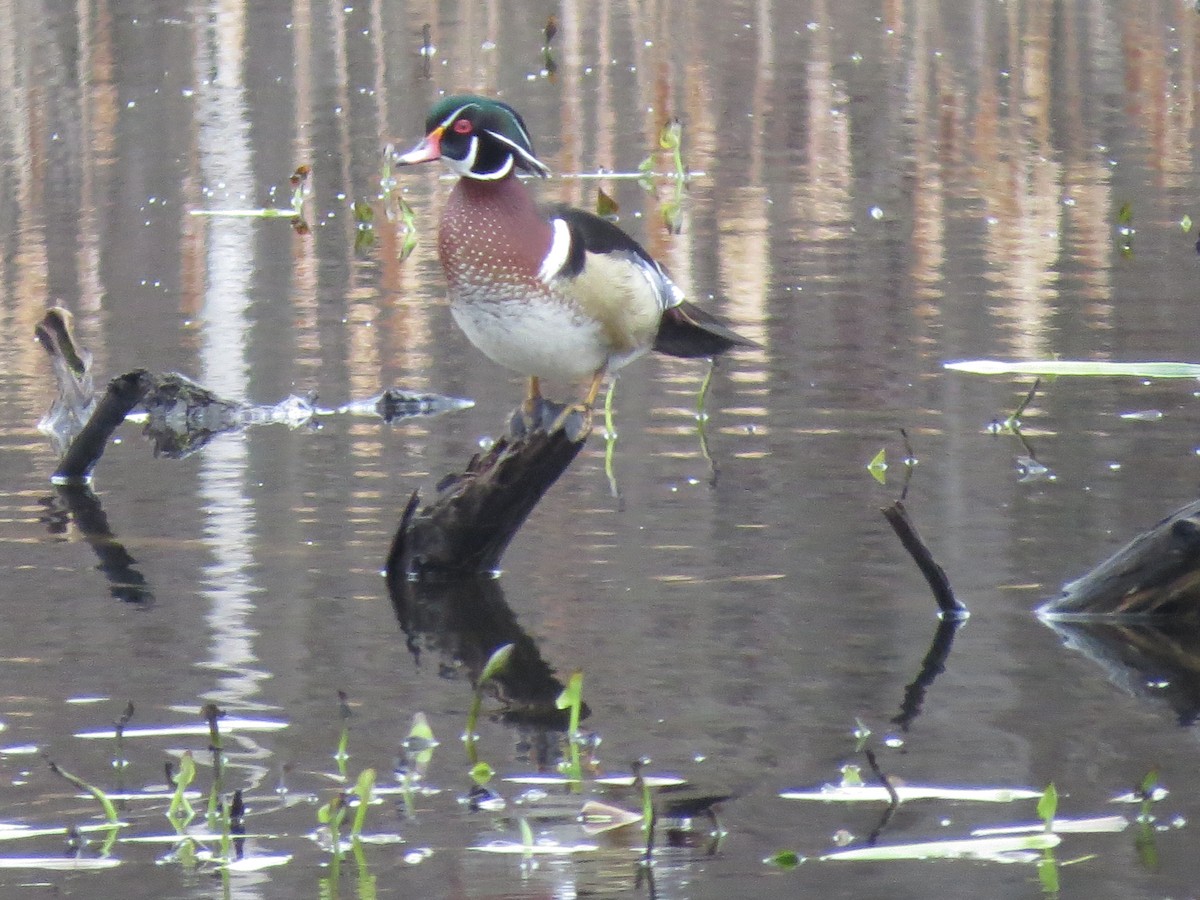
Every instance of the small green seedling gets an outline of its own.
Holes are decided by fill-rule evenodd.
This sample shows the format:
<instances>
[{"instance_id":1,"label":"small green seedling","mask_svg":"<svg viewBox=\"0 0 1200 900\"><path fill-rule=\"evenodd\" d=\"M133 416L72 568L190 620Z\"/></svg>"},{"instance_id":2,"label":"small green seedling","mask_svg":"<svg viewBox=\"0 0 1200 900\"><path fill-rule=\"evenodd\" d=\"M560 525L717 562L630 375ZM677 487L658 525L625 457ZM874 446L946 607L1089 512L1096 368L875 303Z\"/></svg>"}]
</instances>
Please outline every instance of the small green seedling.
<instances>
[{"instance_id":1,"label":"small green seedling","mask_svg":"<svg viewBox=\"0 0 1200 900\"><path fill-rule=\"evenodd\" d=\"M336 859L341 860L342 852L340 837L340 830L346 814L346 794L339 791L330 801L319 808L317 812L317 819L320 824L326 826L329 830L332 848Z\"/></svg>"},{"instance_id":2,"label":"small green seedling","mask_svg":"<svg viewBox=\"0 0 1200 900\"><path fill-rule=\"evenodd\" d=\"M109 824L114 825L119 825L120 821L115 807L110 798L99 788L68 772L60 767L52 760L47 757L46 762L52 772L68 781L77 788L90 794L100 803Z\"/></svg>"},{"instance_id":3,"label":"small green seedling","mask_svg":"<svg viewBox=\"0 0 1200 900\"><path fill-rule=\"evenodd\" d=\"M568 775L577 781L582 780L582 768L579 744L579 725L581 716L583 672L577 669L570 677L567 685L556 700L556 708L569 711L567 738L569 751Z\"/></svg>"},{"instance_id":4,"label":"small green seedling","mask_svg":"<svg viewBox=\"0 0 1200 900\"><path fill-rule=\"evenodd\" d=\"M1058 803L1058 794L1054 784L1050 783L1043 793L1037 804L1037 813L1044 823L1046 832L1052 832L1054 828L1054 820L1056 815Z\"/></svg>"},{"instance_id":5,"label":"small green seedling","mask_svg":"<svg viewBox=\"0 0 1200 900\"><path fill-rule=\"evenodd\" d=\"M352 713L348 700L348 696L345 691L338 690L339 714L341 722L341 729L338 744L334 756L339 774L343 780L347 778L347 763L350 757L348 752L349 730L349 724Z\"/></svg>"},{"instance_id":6,"label":"small green seedling","mask_svg":"<svg viewBox=\"0 0 1200 900\"><path fill-rule=\"evenodd\" d=\"M357 798L358 803L354 820L351 829L351 838L357 838L361 835L367 812L372 796L376 778L376 771L372 768L366 768L360 774L352 791Z\"/></svg>"},{"instance_id":7,"label":"small green seedling","mask_svg":"<svg viewBox=\"0 0 1200 900\"><path fill-rule=\"evenodd\" d=\"M186 791L196 777L196 767L191 751L184 751L180 758L178 770L174 776L175 790L168 808L166 815L176 829L181 832L192 821L196 813L186 795Z\"/></svg>"},{"instance_id":8,"label":"small green seedling","mask_svg":"<svg viewBox=\"0 0 1200 900\"><path fill-rule=\"evenodd\" d=\"M510 643L498 647L491 655L479 675L468 714L466 732L464 737L469 761L472 766L479 762L478 757L476 727L482 704L482 696L485 685L500 674L508 663L515 645Z\"/></svg>"},{"instance_id":9,"label":"small green seedling","mask_svg":"<svg viewBox=\"0 0 1200 900\"><path fill-rule=\"evenodd\" d=\"M788 870L798 867L805 859L793 850L782 850L763 861L768 864L784 870Z\"/></svg>"},{"instance_id":10,"label":"small green seedling","mask_svg":"<svg viewBox=\"0 0 1200 900\"><path fill-rule=\"evenodd\" d=\"M215 829L221 817L220 802L223 780L223 750L218 721L225 714L214 702L203 705L200 711L208 726L210 742L209 747L212 757L214 775L209 794L206 812L206 819L211 829Z\"/></svg>"}]
</instances>

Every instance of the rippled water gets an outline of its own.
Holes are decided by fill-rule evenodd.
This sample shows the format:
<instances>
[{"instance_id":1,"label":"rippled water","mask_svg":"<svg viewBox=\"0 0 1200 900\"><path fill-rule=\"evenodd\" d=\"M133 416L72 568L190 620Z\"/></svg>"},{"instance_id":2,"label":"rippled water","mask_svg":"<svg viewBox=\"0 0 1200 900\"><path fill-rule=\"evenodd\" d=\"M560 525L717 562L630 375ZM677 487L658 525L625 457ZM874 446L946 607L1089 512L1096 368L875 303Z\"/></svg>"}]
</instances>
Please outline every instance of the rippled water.
<instances>
[{"instance_id":1,"label":"rippled water","mask_svg":"<svg viewBox=\"0 0 1200 900\"><path fill-rule=\"evenodd\" d=\"M1063 896L1183 896L1194 890L1197 781L1185 637L1174 636L1177 668L1145 671L1071 651L1030 610L1138 532L1197 495L1194 382L1064 378L1044 388L1025 415L1025 436L1047 477L1023 479L1019 439L986 430L1017 407L1028 381L943 372L948 359L1196 360L1196 292L1197 171L1196 108L1200 19L1188 3L842 3L538 4L6 2L0 5L0 559L5 629L0 634L0 807L5 821L41 827L96 822L99 810L50 772L38 753L106 789L162 784L164 761L187 749L206 759L206 737L129 738L127 768L112 769L113 744L73 736L109 726L132 700L135 726L195 722L203 702L289 727L229 736L227 784L249 796L247 857L293 853L285 866L229 876L233 897L315 896L330 856L310 835L332 790L340 689L352 700L349 770L377 766L386 785L414 712L426 713L440 742L415 817L392 797L372 810L368 829L404 838L364 851L376 892L389 896L558 896L639 891L631 837L590 855L527 864L466 849L499 836L520 840L514 817L467 810L468 768L459 740L472 694L462 630L403 633L379 572L408 494L462 465L503 423L523 387L472 349L450 323L431 234L449 183L434 166L401 173L422 234L410 259L397 261L403 237L380 213L373 247L358 250L351 203L377 197L383 145L419 139L426 106L444 89L497 92L520 109L556 178L535 187L541 197L594 206L596 182L567 175L637 169L670 116L681 119L689 182L678 236L661 225L671 186L606 179L625 226L668 266L683 289L765 346L722 362L709 399L706 458L693 414L703 366L655 357L624 370L616 395L618 501L611 494L599 435L543 501L506 555L497 608L562 678L579 668L605 770L625 773L635 758L688 779L690 794L731 795L718 808L724 841L663 848L654 868L656 896L1035 896L1042 890L1033 864L814 862L783 873L761 861L782 847L818 857L845 831L861 845L879 822L883 806L810 805L778 798L785 788L837 780L842 763L866 764L851 733L861 720L886 771L911 783L1059 789L1061 815L1137 814L1109 803L1157 766L1167 794L1150 829L1066 837L1057 854ZM31 333L48 305L70 307L101 380L136 367L185 373L226 396L263 403L315 391L331 406L395 386L475 399L473 410L390 425L366 418L324 417L318 430L265 426L215 440L188 460L155 459L136 426L124 426L95 473L96 507L71 510L48 482L57 460L34 426L54 395L49 366ZM906 505L972 616L920 704L896 723L937 627L930 593L878 511L901 491L904 427L918 459ZM105 871L0 870L5 894L44 885L88 896L203 897L222 889L211 874L155 863L170 845L118 843ZM1002 807L922 800L899 808L879 843L965 837L974 826L1035 820L1033 803ZM559 737L485 717L480 752L503 776L530 771ZM312 165L311 235L296 234L285 221L191 217L190 210L287 204L291 172ZM162 804L128 808L131 834L165 834ZM61 837L2 844L0 856L64 854ZM558 17L552 78L541 48L547 15ZM341 896L370 894L348 856ZM892 464L884 487L865 468L882 447ZM424 23L436 53L420 56Z\"/></svg>"}]
</instances>

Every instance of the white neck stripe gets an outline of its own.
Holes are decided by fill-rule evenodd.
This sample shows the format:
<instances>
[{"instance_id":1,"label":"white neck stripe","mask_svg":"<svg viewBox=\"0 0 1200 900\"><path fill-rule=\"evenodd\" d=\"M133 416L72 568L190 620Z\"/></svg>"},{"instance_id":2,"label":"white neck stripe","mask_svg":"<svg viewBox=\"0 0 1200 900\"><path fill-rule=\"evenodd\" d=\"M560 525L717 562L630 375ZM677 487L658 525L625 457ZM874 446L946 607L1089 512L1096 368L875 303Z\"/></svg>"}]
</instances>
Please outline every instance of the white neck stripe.
<instances>
[{"instance_id":1,"label":"white neck stripe","mask_svg":"<svg viewBox=\"0 0 1200 900\"><path fill-rule=\"evenodd\" d=\"M561 218L556 218L551 221L553 233L551 245L546 254L539 269L538 277L547 284L567 265L571 249L571 234L566 221Z\"/></svg>"}]
</instances>

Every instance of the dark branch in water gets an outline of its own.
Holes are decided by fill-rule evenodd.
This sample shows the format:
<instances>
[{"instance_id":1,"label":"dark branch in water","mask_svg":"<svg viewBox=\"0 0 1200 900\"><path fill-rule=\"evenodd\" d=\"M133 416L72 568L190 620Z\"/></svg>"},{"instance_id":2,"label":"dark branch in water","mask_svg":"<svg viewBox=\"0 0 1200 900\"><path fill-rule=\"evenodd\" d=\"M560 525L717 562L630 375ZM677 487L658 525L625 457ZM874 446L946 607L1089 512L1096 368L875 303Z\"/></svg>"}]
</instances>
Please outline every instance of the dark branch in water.
<instances>
[{"instance_id":1,"label":"dark branch in water","mask_svg":"<svg viewBox=\"0 0 1200 900\"><path fill-rule=\"evenodd\" d=\"M87 481L104 450L111 435L129 413L143 398L151 387L151 376L144 370L136 370L113 379L80 432L71 441L51 479L58 483L82 483Z\"/></svg>"},{"instance_id":2,"label":"dark branch in water","mask_svg":"<svg viewBox=\"0 0 1200 900\"><path fill-rule=\"evenodd\" d=\"M891 505L880 510L912 557L932 590L942 617L959 619L967 617L968 609L956 599L944 570L935 560L913 524L902 501L897 500Z\"/></svg>"}]
</instances>

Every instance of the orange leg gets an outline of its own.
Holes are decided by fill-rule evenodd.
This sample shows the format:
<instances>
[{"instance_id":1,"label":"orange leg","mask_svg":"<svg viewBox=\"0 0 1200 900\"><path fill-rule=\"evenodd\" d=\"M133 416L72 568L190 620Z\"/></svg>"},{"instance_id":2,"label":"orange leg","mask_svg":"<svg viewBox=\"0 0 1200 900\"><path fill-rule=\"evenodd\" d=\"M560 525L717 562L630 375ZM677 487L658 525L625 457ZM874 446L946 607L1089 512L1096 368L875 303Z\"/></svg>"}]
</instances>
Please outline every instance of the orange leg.
<instances>
[{"instance_id":1,"label":"orange leg","mask_svg":"<svg viewBox=\"0 0 1200 900\"><path fill-rule=\"evenodd\" d=\"M583 422L583 427L579 438L575 437L570 438L574 440L585 438L591 429L593 409L595 402L607 371L607 367L602 367L594 373L585 397L579 402L566 406L559 415L550 430L554 431L564 427L572 414L577 413L581 414Z\"/></svg>"},{"instance_id":2,"label":"orange leg","mask_svg":"<svg viewBox=\"0 0 1200 900\"><path fill-rule=\"evenodd\" d=\"M600 388L603 382L606 372L606 368L600 368L594 375L587 393L584 400L585 409L590 412L594 406Z\"/></svg>"}]
</instances>

